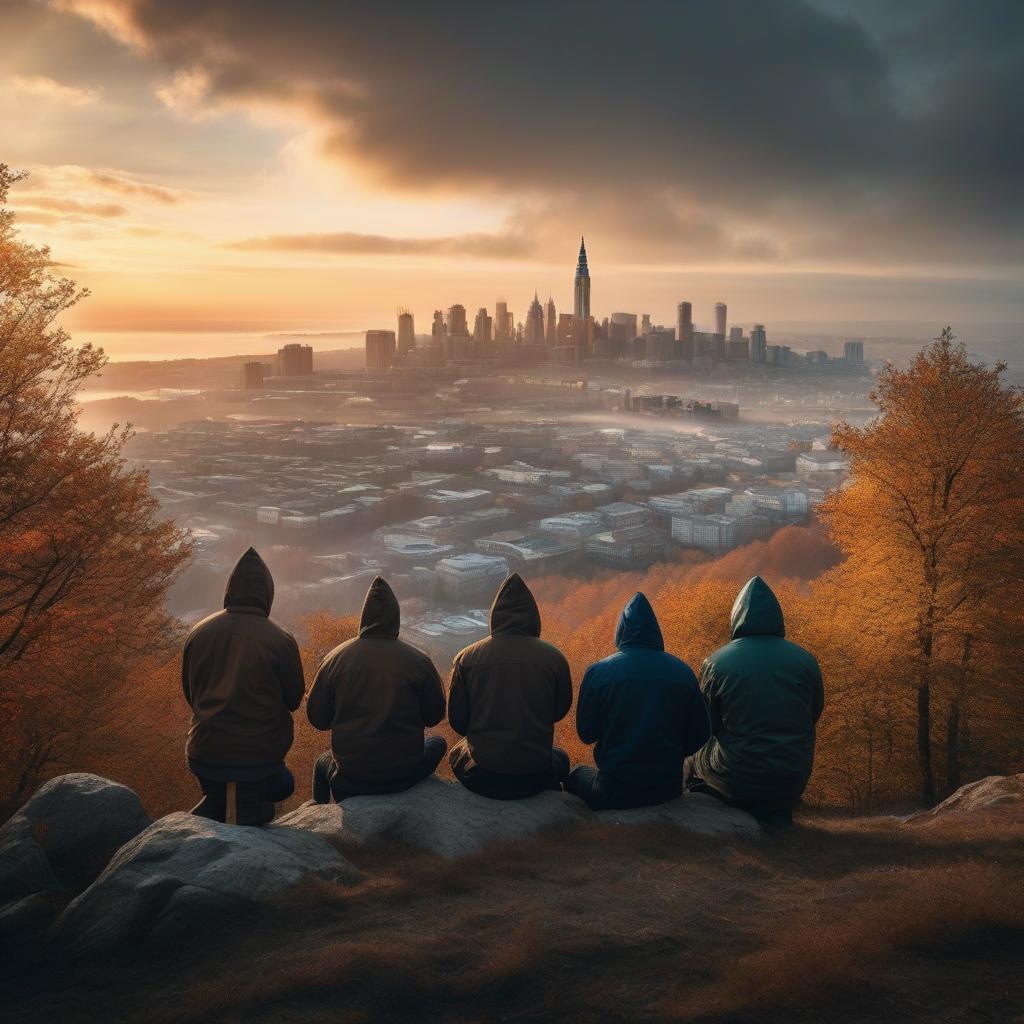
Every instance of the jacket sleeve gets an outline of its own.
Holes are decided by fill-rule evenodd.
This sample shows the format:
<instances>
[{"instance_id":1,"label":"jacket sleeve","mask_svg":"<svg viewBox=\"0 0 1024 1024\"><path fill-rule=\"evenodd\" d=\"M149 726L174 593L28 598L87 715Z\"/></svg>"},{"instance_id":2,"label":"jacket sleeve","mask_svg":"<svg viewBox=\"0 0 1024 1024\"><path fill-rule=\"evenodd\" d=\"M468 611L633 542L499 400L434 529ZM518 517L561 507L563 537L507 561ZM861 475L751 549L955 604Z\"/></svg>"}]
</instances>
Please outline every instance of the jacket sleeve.
<instances>
[{"instance_id":1,"label":"jacket sleeve","mask_svg":"<svg viewBox=\"0 0 1024 1024\"><path fill-rule=\"evenodd\" d=\"M711 725L707 703L694 678L692 686L688 688L689 698L685 714L683 745L683 756L689 756L703 747L711 737Z\"/></svg>"},{"instance_id":2,"label":"jacket sleeve","mask_svg":"<svg viewBox=\"0 0 1024 1024\"><path fill-rule=\"evenodd\" d=\"M436 726L443 718L445 713L446 701L443 684L432 661L427 659L422 683L421 698L421 715L425 726Z\"/></svg>"},{"instance_id":3,"label":"jacket sleeve","mask_svg":"<svg viewBox=\"0 0 1024 1024\"><path fill-rule=\"evenodd\" d=\"M295 712L301 704L305 691L304 674L299 649L294 637L288 634L285 641L281 667L281 688L283 701L289 712Z\"/></svg>"},{"instance_id":4,"label":"jacket sleeve","mask_svg":"<svg viewBox=\"0 0 1024 1024\"><path fill-rule=\"evenodd\" d=\"M470 717L470 703L468 690L461 661L457 656L453 663L448 696L448 722L452 729L460 736L466 736Z\"/></svg>"},{"instance_id":5,"label":"jacket sleeve","mask_svg":"<svg viewBox=\"0 0 1024 1024\"><path fill-rule=\"evenodd\" d=\"M709 718L712 735L719 736L723 731L723 723L721 715L719 683L710 660L705 660L701 667L700 682L700 688L704 698Z\"/></svg>"},{"instance_id":6,"label":"jacket sleeve","mask_svg":"<svg viewBox=\"0 0 1024 1024\"><path fill-rule=\"evenodd\" d=\"M812 696L812 714L815 725L820 718L824 708L824 692L823 679L819 664L815 659L812 682L813 689Z\"/></svg>"},{"instance_id":7,"label":"jacket sleeve","mask_svg":"<svg viewBox=\"0 0 1024 1024\"><path fill-rule=\"evenodd\" d=\"M584 744L592 744L600 738L600 715L597 701L591 681L591 671L589 668L583 678L578 695L576 710L576 725L579 738Z\"/></svg>"},{"instance_id":8,"label":"jacket sleeve","mask_svg":"<svg viewBox=\"0 0 1024 1024\"><path fill-rule=\"evenodd\" d=\"M182 689L186 701L191 707L192 701L190 679L190 647L187 640L182 651L181 673Z\"/></svg>"},{"instance_id":9,"label":"jacket sleeve","mask_svg":"<svg viewBox=\"0 0 1024 1024\"><path fill-rule=\"evenodd\" d=\"M562 656L557 672L556 687L556 699L554 713L554 722L559 722L567 715L572 706L573 695L571 673L567 660Z\"/></svg>"},{"instance_id":10,"label":"jacket sleeve","mask_svg":"<svg viewBox=\"0 0 1024 1024\"><path fill-rule=\"evenodd\" d=\"M333 659L327 658L319 667L307 699L306 707L308 720L314 728L324 731L332 728L335 712L333 668Z\"/></svg>"}]
</instances>

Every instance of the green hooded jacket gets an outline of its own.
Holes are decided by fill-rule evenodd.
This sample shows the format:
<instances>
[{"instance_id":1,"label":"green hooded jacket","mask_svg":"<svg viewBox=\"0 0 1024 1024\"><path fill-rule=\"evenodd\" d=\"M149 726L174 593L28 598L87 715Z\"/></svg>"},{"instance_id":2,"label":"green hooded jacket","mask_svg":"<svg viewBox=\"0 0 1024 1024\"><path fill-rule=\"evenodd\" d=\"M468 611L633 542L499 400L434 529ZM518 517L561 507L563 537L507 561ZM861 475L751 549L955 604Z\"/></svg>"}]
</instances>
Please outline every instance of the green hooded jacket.
<instances>
[{"instance_id":1,"label":"green hooded jacket","mask_svg":"<svg viewBox=\"0 0 1024 1024\"><path fill-rule=\"evenodd\" d=\"M741 589L731 612L731 642L716 651L702 665L700 683L709 707L713 737L695 756L694 774L731 801L755 803L770 807L790 807L798 803L812 771L815 745L815 727L824 706L823 681L817 661L807 650L785 639L784 615L775 594L759 575L754 577Z\"/></svg>"}]
</instances>

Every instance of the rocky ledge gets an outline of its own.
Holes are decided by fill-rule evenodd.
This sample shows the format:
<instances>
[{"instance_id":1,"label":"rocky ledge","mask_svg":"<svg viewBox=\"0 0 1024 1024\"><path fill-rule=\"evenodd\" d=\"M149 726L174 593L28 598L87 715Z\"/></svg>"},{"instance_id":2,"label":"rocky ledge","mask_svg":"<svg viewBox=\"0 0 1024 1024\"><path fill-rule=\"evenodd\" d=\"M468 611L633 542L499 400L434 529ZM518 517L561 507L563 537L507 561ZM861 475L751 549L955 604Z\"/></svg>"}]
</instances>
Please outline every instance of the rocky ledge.
<instances>
[{"instance_id":1,"label":"rocky ledge","mask_svg":"<svg viewBox=\"0 0 1024 1024\"><path fill-rule=\"evenodd\" d=\"M666 823L707 837L710 843L761 834L755 819L705 796L688 795L655 808L594 814L569 794L550 792L522 801L492 801L435 777L397 795L350 798L340 805L305 804L264 829L227 826L180 811L152 823L133 790L95 775L71 774L48 781L0 831L0 939L43 934L61 951L79 955L103 954L124 946L169 943L190 929L260 905L302 882L316 880L347 884L359 877L344 852L378 840L398 842L440 858L454 859L525 839L542 830L600 824L613 827Z\"/></svg>"}]
</instances>

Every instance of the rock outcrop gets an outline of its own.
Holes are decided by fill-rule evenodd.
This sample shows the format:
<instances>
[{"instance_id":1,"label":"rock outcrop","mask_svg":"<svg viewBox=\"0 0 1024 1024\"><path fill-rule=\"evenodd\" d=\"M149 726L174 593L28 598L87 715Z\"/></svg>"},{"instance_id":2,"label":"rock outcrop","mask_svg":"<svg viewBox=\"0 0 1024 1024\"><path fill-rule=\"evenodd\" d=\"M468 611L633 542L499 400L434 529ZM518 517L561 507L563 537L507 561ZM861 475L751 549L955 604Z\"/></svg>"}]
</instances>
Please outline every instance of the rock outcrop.
<instances>
[{"instance_id":1,"label":"rock outcrop","mask_svg":"<svg viewBox=\"0 0 1024 1024\"><path fill-rule=\"evenodd\" d=\"M165 944L194 929L248 909L309 878L342 883L356 880L357 872L323 837L298 830L228 826L182 811L162 818L121 848L97 880L69 905L57 921L57 934L62 946L72 953L100 954L128 944Z\"/></svg>"},{"instance_id":2,"label":"rock outcrop","mask_svg":"<svg viewBox=\"0 0 1024 1024\"><path fill-rule=\"evenodd\" d=\"M40 922L61 905L57 893L79 891L95 879L117 850L151 824L137 795L130 788L91 774L75 773L58 777L44 784L0 830L0 933L9 933Z\"/></svg>"},{"instance_id":3,"label":"rock outcrop","mask_svg":"<svg viewBox=\"0 0 1024 1024\"><path fill-rule=\"evenodd\" d=\"M729 807L712 796L699 793L688 793L677 799L651 807L597 812L596 817L604 823L620 825L669 824L704 836L740 837L744 836L753 837L761 834L762 828L755 818L744 811Z\"/></svg>"},{"instance_id":4,"label":"rock outcrop","mask_svg":"<svg viewBox=\"0 0 1024 1024\"><path fill-rule=\"evenodd\" d=\"M400 842L447 859L452 859L477 852L487 846L526 838L544 829L570 826L589 819L590 813L581 801L567 794L551 791L520 801L496 801L471 793L462 786L431 777L405 792L394 795L350 797L341 804L319 805L308 803L278 820L273 828L310 831L335 837L343 845L360 846L371 840L381 838Z\"/></svg>"},{"instance_id":5,"label":"rock outcrop","mask_svg":"<svg viewBox=\"0 0 1024 1024\"><path fill-rule=\"evenodd\" d=\"M1010 815L1012 820L1024 825L1024 773L1007 776L991 776L963 786L934 808L913 814L904 819L905 824L925 825L958 819L964 821Z\"/></svg>"}]
</instances>

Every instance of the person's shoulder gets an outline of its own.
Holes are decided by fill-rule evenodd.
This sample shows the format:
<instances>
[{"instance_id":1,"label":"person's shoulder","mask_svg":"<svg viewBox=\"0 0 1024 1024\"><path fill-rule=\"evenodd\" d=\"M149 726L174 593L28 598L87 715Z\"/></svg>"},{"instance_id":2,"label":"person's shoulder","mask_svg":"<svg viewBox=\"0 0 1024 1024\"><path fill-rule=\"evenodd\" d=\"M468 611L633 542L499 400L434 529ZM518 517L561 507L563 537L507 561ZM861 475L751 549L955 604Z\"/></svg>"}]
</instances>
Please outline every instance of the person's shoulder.
<instances>
[{"instance_id":1,"label":"person's shoulder","mask_svg":"<svg viewBox=\"0 0 1024 1024\"><path fill-rule=\"evenodd\" d=\"M331 664L336 664L357 649L357 644L360 638L357 636L348 639L340 643L330 650L324 657L321 663L321 668Z\"/></svg>"},{"instance_id":2,"label":"person's shoulder","mask_svg":"<svg viewBox=\"0 0 1024 1024\"><path fill-rule=\"evenodd\" d=\"M412 660L422 663L432 663L432 660L428 654L415 645L399 637L396 641L402 651Z\"/></svg>"},{"instance_id":3,"label":"person's shoulder","mask_svg":"<svg viewBox=\"0 0 1024 1024\"><path fill-rule=\"evenodd\" d=\"M298 646L297 641L292 632L271 618L257 617L257 629L262 628L283 642Z\"/></svg>"},{"instance_id":4,"label":"person's shoulder","mask_svg":"<svg viewBox=\"0 0 1024 1024\"><path fill-rule=\"evenodd\" d=\"M817 659L811 652L801 645L793 641L786 639L784 641L787 651L793 659L805 665L808 669L820 671L819 665Z\"/></svg>"},{"instance_id":5,"label":"person's shoulder","mask_svg":"<svg viewBox=\"0 0 1024 1024\"><path fill-rule=\"evenodd\" d=\"M186 636L186 644L198 637L217 629L222 628L222 624L227 623L227 612L221 609L205 617L192 625Z\"/></svg>"},{"instance_id":6,"label":"person's shoulder","mask_svg":"<svg viewBox=\"0 0 1024 1024\"><path fill-rule=\"evenodd\" d=\"M583 681L590 687L599 687L611 684L623 677L623 673L616 671L620 664L625 669L625 657L624 652L617 651L589 665L584 674Z\"/></svg>"},{"instance_id":7,"label":"person's shoulder","mask_svg":"<svg viewBox=\"0 0 1024 1024\"><path fill-rule=\"evenodd\" d=\"M662 659L666 666L670 668L672 676L674 680L684 685L696 685L697 681L695 673L691 666L686 662L680 658L668 652L662 652Z\"/></svg>"},{"instance_id":8,"label":"person's shoulder","mask_svg":"<svg viewBox=\"0 0 1024 1024\"><path fill-rule=\"evenodd\" d=\"M461 649L455 656L453 660L453 664L459 664L468 665L485 653L492 644L492 637L488 635L473 643Z\"/></svg>"}]
</instances>

